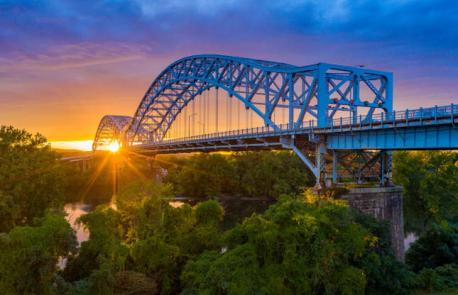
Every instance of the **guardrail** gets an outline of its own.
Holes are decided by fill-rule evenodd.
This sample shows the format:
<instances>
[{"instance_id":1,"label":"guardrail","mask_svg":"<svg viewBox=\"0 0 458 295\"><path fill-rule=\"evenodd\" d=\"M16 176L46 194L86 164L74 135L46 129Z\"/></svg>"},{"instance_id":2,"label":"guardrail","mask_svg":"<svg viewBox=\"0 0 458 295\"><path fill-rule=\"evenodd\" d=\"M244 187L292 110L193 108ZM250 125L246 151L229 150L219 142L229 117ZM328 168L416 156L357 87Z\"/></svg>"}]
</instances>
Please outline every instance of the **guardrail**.
<instances>
[{"instance_id":1,"label":"guardrail","mask_svg":"<svg viewBox=\"0 0 458 295\"><path fill-rule=\"evenodd\" d=\"M444 106L437 106L430 108L421 108L412 110L396 111L389 113L382 113L374 114L367 119L362 115L355 117L349 117L334 119L329 122L327 128L317 128L315 120L304 121L300 125L282 124L277 125L278 129L268 126L264 126L199 135L181 138L163 140L159 142L140 142L135 144L161 145L186 143L211 139L252 136L261 135L279 135L298 131L311 133L316 131L329 132L377 128L391 128L397 126L404 126L428 124L433 124L441 121L450 119L454 123L454 118L458 116L458 104L451 104Z\"/></svg>"}]
</instances>

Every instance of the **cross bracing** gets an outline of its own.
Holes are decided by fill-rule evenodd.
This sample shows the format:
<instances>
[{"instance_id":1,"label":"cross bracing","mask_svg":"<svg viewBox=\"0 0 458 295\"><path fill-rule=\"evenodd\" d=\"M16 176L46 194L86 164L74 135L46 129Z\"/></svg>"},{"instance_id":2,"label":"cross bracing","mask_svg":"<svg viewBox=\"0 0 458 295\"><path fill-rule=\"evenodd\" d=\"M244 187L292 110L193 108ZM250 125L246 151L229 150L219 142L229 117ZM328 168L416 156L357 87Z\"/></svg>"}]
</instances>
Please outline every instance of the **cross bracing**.
<instances>
[{"instance_id":1,"label":"cross bracing","mask_svg":"<svg viewBox=\"0 0 458 295\"><path fill-rule=\"evenodd\" d=\"M283 63L218 55L198 55L181 59L168 66L152 83L143 97L133 117L106 116L101 121L94 143L94 151L114 139L122 143L125 148L151 154L227 150L289 149L294 151L304 162L317 178L317 184L329 178L335 183L343 175L337 175L338 169L358 180L376 175L381 183L386 183L391 173L391 150L404 149L458 149L458 137L457 124L458 106L454 105L393 112L393 79L391 73L360 68L321 63L307 66L296 66ZM221 107L226 109L225 121L230 128L222 132L218 127ZM230 122L239 121L244 114L247 128L234 128ZM217 121L212 132L208 125L210 117ZM226 93L228 99L225 105L221 99L221 93ZM198 123L201 134L191 132ZM242 105L244 112L239 108L231 109L235 105ZM283 121L278 121L279 112L284 116ZM175 129L179 129L178 135L171 136ZM254 126L253 115L258 118ZM197 116L196 109L203 113ZM211 102L215 108L208 108Z\"/></svg>"}]
</instances>

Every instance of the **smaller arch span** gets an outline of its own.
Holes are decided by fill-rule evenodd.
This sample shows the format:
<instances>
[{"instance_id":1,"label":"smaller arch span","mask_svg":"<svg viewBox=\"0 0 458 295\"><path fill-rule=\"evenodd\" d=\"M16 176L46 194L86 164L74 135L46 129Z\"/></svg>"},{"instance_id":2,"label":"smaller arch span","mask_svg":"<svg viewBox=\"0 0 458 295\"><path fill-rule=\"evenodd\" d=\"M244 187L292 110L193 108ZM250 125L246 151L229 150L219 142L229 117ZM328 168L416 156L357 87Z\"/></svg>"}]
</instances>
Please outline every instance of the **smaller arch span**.
<instances>
[{"instance_id":1,"label":"smaller arch span","mask_svg":"<svg viewBox=\"0 0 458 295\"><path fill-rule=\"evenodd\" d=\"M114 140L121 144L125 142L124 136L129 125L133 118L129 116L111 115L105 115L101 120L97 129L94 141L92 147L93 151L106 149Z\"/></svg>"}]
</instances>

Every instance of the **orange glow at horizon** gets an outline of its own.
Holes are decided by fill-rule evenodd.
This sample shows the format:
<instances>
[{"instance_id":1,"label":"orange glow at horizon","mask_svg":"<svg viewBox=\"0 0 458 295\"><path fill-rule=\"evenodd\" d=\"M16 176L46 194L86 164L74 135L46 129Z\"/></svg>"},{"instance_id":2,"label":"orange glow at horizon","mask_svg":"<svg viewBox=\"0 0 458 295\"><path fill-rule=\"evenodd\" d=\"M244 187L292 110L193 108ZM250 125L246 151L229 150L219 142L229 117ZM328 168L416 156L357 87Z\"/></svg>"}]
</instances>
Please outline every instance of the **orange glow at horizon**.
<instances>
[{"instance_id":1,"label":"orange glow at horizon","mask_svg":"<svg viewBox=\"0 0 458 295\"><path fill-rule=\"evenodd\" d=\"M83 151L92 151L92 148L93 140L80 140L78 141L52 141L50 142L51 146L51 148L56 149L80 150Z\"/></svg>"},{"instance_id":2,"label":"orange glow at horizon","mask_svg":"<svg viewBox=\"0 0 458 295\"><path fill-rule=\"evenodd\" d=\"M119 50L112 51L102 46L95 47L89 43L74 47L57 47L53 49L55 54L39 56L34 58L23 58L19 61L2 64L0 74L8 69L8 78L0 80L0 125L11 125L17 128L24 129L32 133L41 133L51 142L53 148L89 150L90 144L85 143L82 147L80 142L94 138L100 120L105 114L124 115L129 116L133 115L140 99L156 75L172 60L177 57L153 57L143 54L139 48L119 46Z\"/></svg>"}]
</instances>

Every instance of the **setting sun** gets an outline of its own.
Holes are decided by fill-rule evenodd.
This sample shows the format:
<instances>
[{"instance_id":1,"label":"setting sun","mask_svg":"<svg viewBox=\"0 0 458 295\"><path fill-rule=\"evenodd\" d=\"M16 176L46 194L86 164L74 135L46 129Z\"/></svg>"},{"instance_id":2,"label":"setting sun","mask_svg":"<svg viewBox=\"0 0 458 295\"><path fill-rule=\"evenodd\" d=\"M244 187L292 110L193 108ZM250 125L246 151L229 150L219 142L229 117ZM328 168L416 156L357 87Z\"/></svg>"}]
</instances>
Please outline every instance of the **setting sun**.
<instances>
[{"instance_id":1,"label":"setting sun","mask_svg":"<svg viewBox=\"0 0 458 295\"><path fill-rule=\"evenodd\" d=\"M114 153L118 152L120 148L120 144L116 141L113 141L113 142L109 144L108 149L110 152Z\"/></svg>"}]
</instances>

